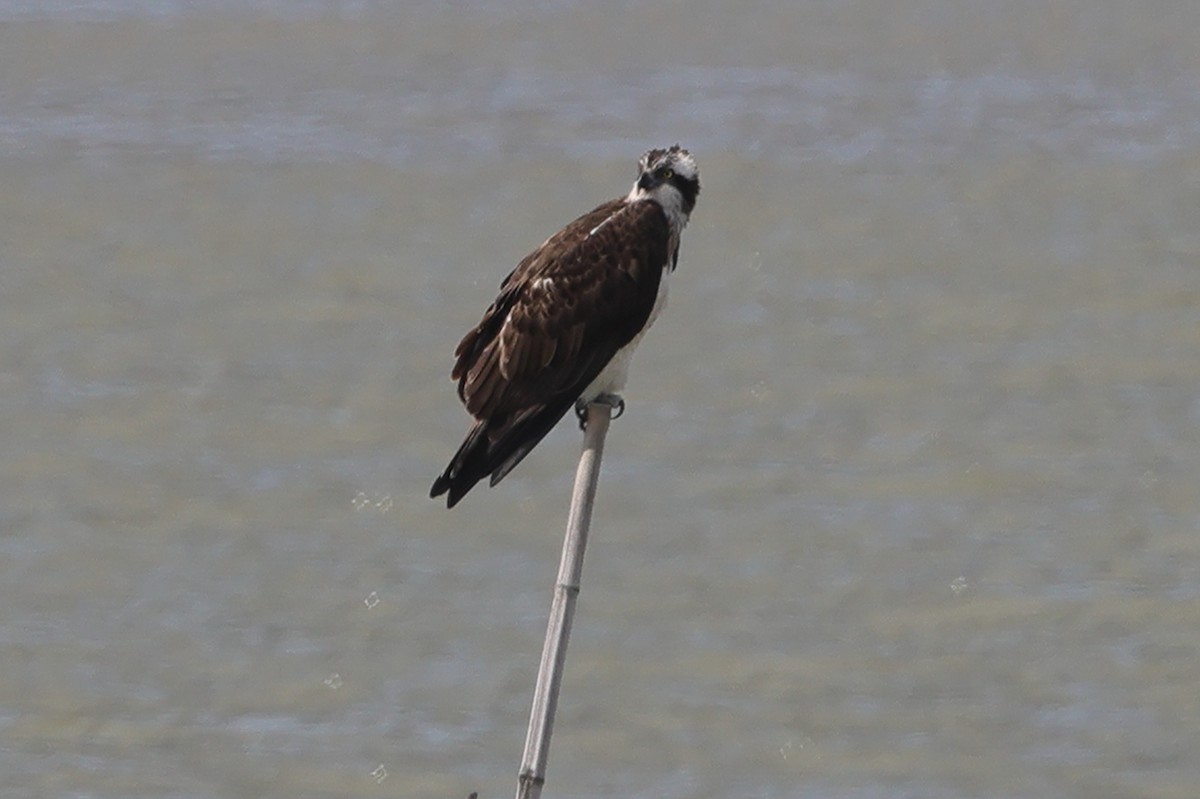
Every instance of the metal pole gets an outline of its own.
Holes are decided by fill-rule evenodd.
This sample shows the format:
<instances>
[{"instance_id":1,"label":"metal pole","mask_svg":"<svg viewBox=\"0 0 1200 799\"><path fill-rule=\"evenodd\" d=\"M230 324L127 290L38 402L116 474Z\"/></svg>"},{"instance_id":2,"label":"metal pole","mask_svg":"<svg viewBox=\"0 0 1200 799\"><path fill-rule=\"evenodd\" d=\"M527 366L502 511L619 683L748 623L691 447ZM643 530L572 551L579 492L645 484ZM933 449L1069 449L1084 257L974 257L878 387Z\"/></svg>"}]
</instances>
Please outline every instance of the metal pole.
<instances>
[{"instance_id":1,"label":"metal pole","mask_svg":"<svg viewBox=\"0 0 1200 799\"><path fill-rule=\"evenodd\" d=\"M516 799L539 799L544 781L552 730L576 600L580 589L581 573L605 438L611 418L612 406L604 403L593 403L588 406L583 448L577 470L562 555L535 691L521 768Z\"/></svg>"}]
</instances>

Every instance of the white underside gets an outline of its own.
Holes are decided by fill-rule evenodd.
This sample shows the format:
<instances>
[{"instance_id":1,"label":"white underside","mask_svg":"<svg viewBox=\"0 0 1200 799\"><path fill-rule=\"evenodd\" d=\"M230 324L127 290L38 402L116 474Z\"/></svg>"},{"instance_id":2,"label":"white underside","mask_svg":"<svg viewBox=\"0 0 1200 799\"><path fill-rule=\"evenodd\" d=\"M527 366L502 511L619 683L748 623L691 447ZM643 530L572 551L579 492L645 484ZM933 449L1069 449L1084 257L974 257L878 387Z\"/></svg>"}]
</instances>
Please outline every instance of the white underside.
<instances>
[{"instance_id":1,"label":"white underside","mask_svg":"<svg viewBox=\"0 0 1200 799\"><path fill-rule=\"evenodd\" d=\"M610 394L619 395L625 387L629 366L634 352L643 337L653 324L665 306L668 292L668 278L672 272L664 265L657 296L650 315L644 327L628 344L618 351L603 370L581 394L581 401L589 402L602 394Z\"/></svg>"},{"instance_id":2,"label":"white underside","mask_svg":"<svg viewBox=\"0 0 1200 799\"><path fill-rule=\"evenodd\" d=\"M589 402L602 394L620 395L625 386L629 367L635 349L665 307L668 290L668 279L671 273L668 264L663 264L661 278L656 299L650 315L642 330L625 346L618 351L598 376L584 390L580 398L582 402ZM682 197L677 189L669 184L664 183L649 191L644 191L635 184L627 198L628 202L655 201L662 207L670 230L669 251L674 253L678 245L679 235L688 221L682 209ZM601 223L592 233L605 224ZM694 163L690 168L694 171Z\"/></svg>"}]
</instances>

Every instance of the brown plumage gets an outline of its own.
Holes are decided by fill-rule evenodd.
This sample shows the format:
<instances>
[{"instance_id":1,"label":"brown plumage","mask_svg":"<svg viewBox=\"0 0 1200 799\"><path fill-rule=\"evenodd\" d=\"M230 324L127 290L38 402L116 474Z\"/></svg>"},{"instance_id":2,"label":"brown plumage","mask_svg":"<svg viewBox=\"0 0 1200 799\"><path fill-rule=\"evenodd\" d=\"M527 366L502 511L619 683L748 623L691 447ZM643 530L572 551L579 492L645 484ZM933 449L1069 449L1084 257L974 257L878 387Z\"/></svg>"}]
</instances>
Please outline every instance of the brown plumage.
<instances>
[{"instance_id":1,"label":"brown plumage","mask_svg":"<svg viewBox=\"0 0 1200 799\"><path fill-rule=\"evenodd\" d=\"M668 225L661 206L652 202L627 203L624 198L604 204L574 221L523 260L501 284L501 292L478 323L457 346L451 378L458 381L458 395L476 422L447 469L433 484L432 498L447 492L449 508L487 474L494 486L554 427L620 349L630 342L645 326L655 302L664 266L668 263Z\"/></svg>"},{"instance_id":2,"label":"brown plumage","mask_svg":"<svg viewBox=\"0 0 1200 799\"><path fill-rule=\"evenodd\" d=\"M640 176L629 196L607 202L570 223L520 262L501 283L500 292L477 326L458 343L451 377L458 382L458 395L476 421L444 472L433 483L431 498L445 494L450 508L486 475L493 487L527 455L584 394L620 389L606 387L613 373L604 370L621 350L635 341L652 320L664 272L676 266L679 238L699 191L698 173L690 154L676 146L667 150L651 150L641 159Z\"/></svg>"}]
</instances>

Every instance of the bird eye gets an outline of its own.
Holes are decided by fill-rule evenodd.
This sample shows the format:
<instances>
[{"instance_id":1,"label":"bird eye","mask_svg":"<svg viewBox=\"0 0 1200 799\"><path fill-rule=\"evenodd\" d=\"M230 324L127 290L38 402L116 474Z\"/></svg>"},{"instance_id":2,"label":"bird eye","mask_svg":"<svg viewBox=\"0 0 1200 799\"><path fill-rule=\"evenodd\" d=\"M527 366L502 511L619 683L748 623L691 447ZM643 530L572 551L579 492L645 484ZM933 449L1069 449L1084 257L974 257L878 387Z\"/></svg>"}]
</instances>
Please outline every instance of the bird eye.
<instances>
[{"instance_id":1,"label":"bird eye","mask_svg":"<svg viewBox=\"0 0 1200 799\"><path fill-rule=\"evenodd\" d=\"M662 167L658 172L660 178L664 180L670 180L674 175L674 170L668 167Z\"/></svg>"}]
</instances>

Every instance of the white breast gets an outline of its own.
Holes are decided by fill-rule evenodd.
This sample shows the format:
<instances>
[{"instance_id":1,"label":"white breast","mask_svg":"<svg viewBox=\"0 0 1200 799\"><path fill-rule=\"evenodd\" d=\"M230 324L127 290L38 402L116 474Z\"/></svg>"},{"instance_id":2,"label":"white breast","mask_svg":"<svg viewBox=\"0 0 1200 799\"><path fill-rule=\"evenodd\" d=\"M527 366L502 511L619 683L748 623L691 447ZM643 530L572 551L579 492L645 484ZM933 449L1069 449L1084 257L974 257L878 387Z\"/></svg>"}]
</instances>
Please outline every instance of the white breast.
<instances>
[{"instance_id":1,"label":"white breast","mask_svg":"<svg viewBox=\"0 0 1200 799\"><path fill-rule=\"evenodd\" d=\"M581 398L588 402L601 394L619 394L625 387L628 369L633 353L643 337L653 324L665 306L668 292L668 281L671 271L664 265L655 302L646 324L630 342L617 352L604 369L582 393Z\"/></svg>"}]
</instances>

